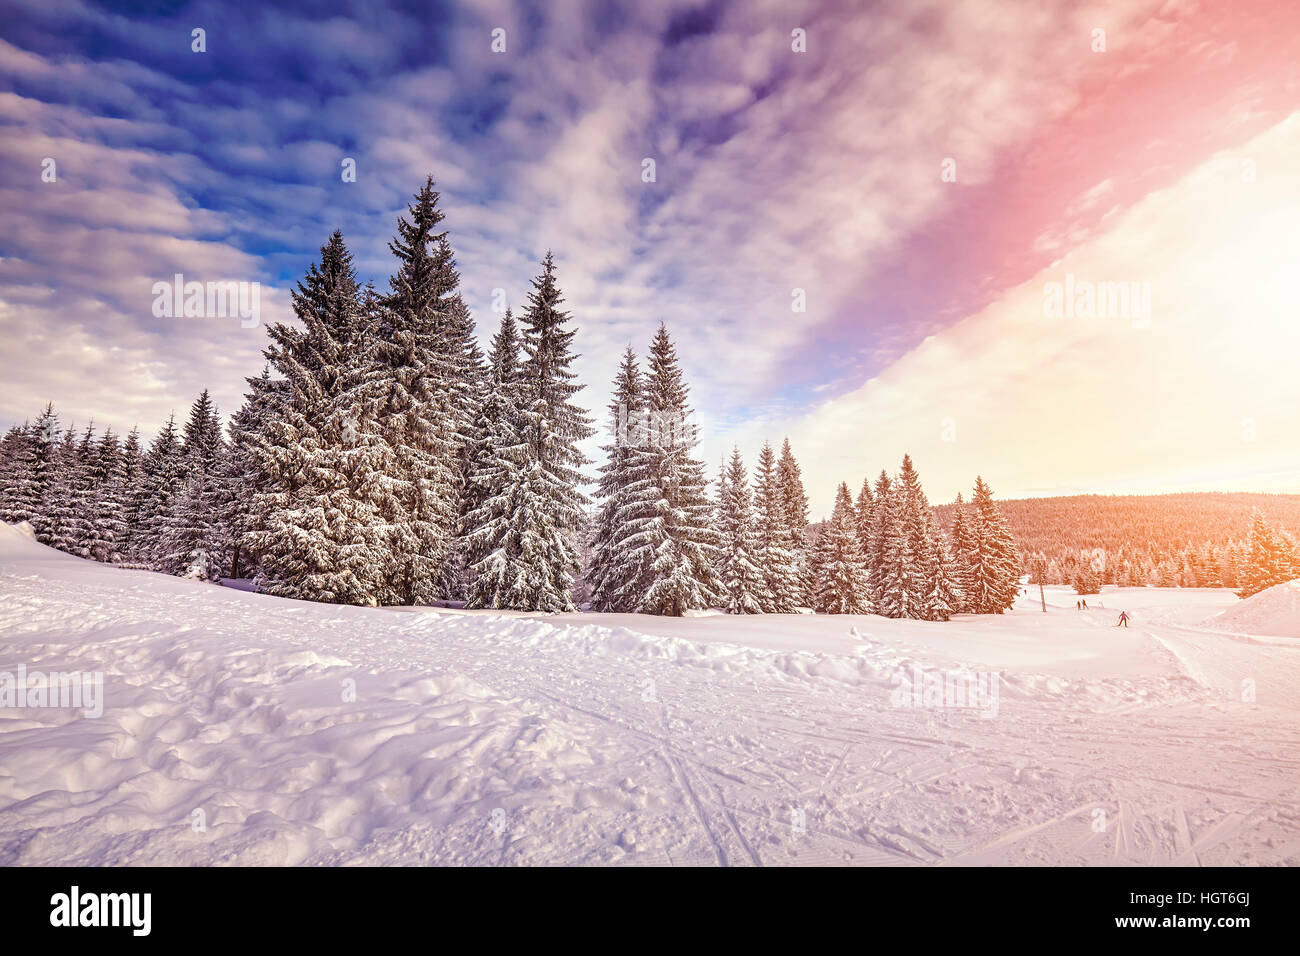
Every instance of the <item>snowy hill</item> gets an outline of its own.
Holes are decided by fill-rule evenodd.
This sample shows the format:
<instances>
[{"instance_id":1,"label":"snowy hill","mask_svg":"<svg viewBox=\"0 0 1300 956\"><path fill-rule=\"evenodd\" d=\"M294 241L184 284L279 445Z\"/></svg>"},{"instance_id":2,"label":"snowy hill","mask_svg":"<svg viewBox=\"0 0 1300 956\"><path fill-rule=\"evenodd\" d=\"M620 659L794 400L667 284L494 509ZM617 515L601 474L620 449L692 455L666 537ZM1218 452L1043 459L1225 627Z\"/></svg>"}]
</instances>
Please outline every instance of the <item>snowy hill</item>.
<instances>
[{"instance_id":1,"label":"snowy hill","mask_svg":"<svg viewBox=\"0 0 1300 956\"><path fill-rule=\"evenodd\" d=\"M0 529L0 691L20 673L100 675L103 696L93 705L0 707L0 864L819 864L1297 864L1300 860L1295 754L1300 750L1300 665L1292 648L1248 641L1189 625L1236 601L1226 590L1189 593L1105 590L1094 611L1078 612L1068 589L1048 589L1048 614L1027 598L1005 616L959 617L950 623L801 615L687 618L573 614L545 617L405 608L364 609L297 602L76 559L36 544L14 527ZM899 696L900 679L993 673L995 696L980 707L933 706L920 692ZM1254 679L1257 699L1244 702L1239 683ZM1118 607L1129 610L1133 628L1114 627Z\"/></svg>"},{"instance_id":2,"label":"snowy hill","mask_svg":"<svg viewBox=\"0 0 1300 956\"><path fill-rule=\"evenodd\" d=\"M1205 621L1206 626L1237 632L1300 639L1300 579L1274 586L1251 596Z\"/></svg>"}]
</instances>

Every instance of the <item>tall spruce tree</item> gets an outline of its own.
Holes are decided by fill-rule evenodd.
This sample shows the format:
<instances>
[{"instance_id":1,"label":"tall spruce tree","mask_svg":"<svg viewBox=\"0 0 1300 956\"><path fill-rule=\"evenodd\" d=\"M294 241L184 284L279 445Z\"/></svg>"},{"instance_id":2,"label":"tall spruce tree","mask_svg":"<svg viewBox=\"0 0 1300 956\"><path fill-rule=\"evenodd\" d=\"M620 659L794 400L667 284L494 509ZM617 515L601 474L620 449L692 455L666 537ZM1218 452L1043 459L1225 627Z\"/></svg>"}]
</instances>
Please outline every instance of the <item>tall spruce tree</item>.
<instances>
[{"instance_id":1,"label":"tall spruce tree","mask_svg":"<svg viewBox=\"0 0 1300 956\"><path fill-rule=\"evenodd\" d=\"M22 491L31 480L32 439L30 422L25 422L9 429L0 445L0 522L15 523L28 520L31 516L22 504Z\"/></svg>"},{"instance_id":2,"label":"tall spruce tree","mask_svg":"<svg viewBox=\"0 0 1300 956\"><path fill-rule=\"evenodd\" d=\"M524 436L523 381L521 362L521 342L512 312L507 310L493 339L488 371L489 391L482 413L483 427L469 490L476 504L465 519L469 530L465 549L474 575L467 606L494 609L529 609L537 592L533 568L527 559L532 544L529 509L533 488L529 448Z\"/></svg>"},{"instance_id":3,"label":"tall spruce tree","mask_svg":"<svg viewBox=\"0 0 1300 956\"><path fill-rule=\"evenodd\" d=\"M855 519L859 540L863 549L864 558L868 556L874 513L874 496L872 490L870 476L866 476L863 481L854 507ZM868 559L867 565L869 570L870 563Z\"/></svg>"},{"instance_id":4,"label":"tall spruce tree","mask_svg":"<svg viewBox=\"0 0 1300 956\"><path fill-rule=\"evenodd\" d=\"M793 455L788 437L783 442L782 450L777 469L777 478L782 497L784 513L785 547L792 555L797 579L797 601L801 606L811 603L809 559L807 539L809 516L808 500L802 481L801 469Z\"/></svg>"},{"instance_id":5,"label":"tall spruce tree","mask_svg":"<svg viewBox=\"0 0 1300 956\"><path fill-rule=\"evenodd\" d=\"M21 447L15 489L12 496L11 512L17 520L28 520L32 526L39 541L49 544L51 529L50 521L45 517L44 510L53 493L60 468L61 440L63 436L58 416L50 402L28 429L26 443Z\"/></svg>"},{"instance_id":6,"label":"tall spruce tree","mask_svg":"<svg viewBox=\"0 0 1300 956\"><path fill-rule=\"evenodd\" d=\"M707 495L703 464L693 456L699 440L695 426L689 421L688 390L667 328L661 324L651 344L646 407L642 433L632 447L627 493L630 504L629 534L625 538L630 563L649 568L648 584L636 607L639 612L674 616L719 605L725 599L713 565L720 538L711 526L711 507Z\"/></svg>"},{"instance_id":7,"label":"tall spruce tree","mask_svg":"<svg viewBox=\"0 0 1300 956\"><path fill-rule=\"evenodd\" d=\"M139 498L133 507L134 520L129 539L130 561L155 569L155 553L163 537L174 500L183 489L187 475L186 463L181 451L181 445L173 414L151 444L144 458Z\"/></svg>"},{"instance_id":8,"label":"tall spruce tree","mask_svg":"<svg viewBox=\"0 0 1300 956\"><path fill-rule=\"evenodd\" d=\"M614 380L609 412L610 443L602 447L608 457L601 470L597 493L600 504L595 520L591 545L592 553L588 576L592 589L592 606L602 612L625 612L635 610L650 581L650 562L646 553L629 549L625 541L634 530L634 519L642 516L637 499L631 495L634 438L640 443L642 418L646 410L645 382L635 352L628 345Z\"/></svg>"},{"instance_id":9,"label":"tall spruce tree","mask_svg":"<svg viewBox=\"0 0 1300 956\"><path fill-rule=\"evenodd\" d=\"M970 557L974 550L974 541L966 506L960 492L955 499L953 518L951 528L951 545L955 585L962 591L960 611L975 611L972 602L973 584Z\"/></svg>"},{"instance_id":10,"label":"tall spruce tree","mask_svg":"<svg viewBox=\"0 0 1300 956\"><path fill-rule=\"evenodd\" d=\"M257 440L267 435L273 418L272 409L283 407L280 394L285 382L271 379L269 363L260 376L245 378L250 390L245 393L245 400L230 421L228 447L220 477L220 519L223 536L230 544L229 564L224 572L231 578L240 578L257 568L256 552L250 546L250 535L255 529L262 530L262 526L255 524L254 501L269 488L269 480L262 468Z\"/></svg>"},{"instance_id":11,"label":"tall spruce tree","mask_svg":"<svg viewBox=\"0 0 1300 956\"><path fill-rule=\"evenodd\" d=\"M216 475L195 464L195 459L182 457L189 465L182 487L172 500L164 532L155 557L156 568L167 573L204 580L216 579L222 569L221 557L224 552L219 517L213 508L218 492Z\"/></svg>"},{"instance_id":12,"label":"tall spruce tree","mask_svg":"<svg viewBox=\"0 0 1300 956\"><path fill-rule=\"evenodd\" d=\"M138 426L134 426L123 443L121 456L122 466L122 485L120 493L122 521L121 532L116 543L117 552L116 561L129 557L137 521L136 512L144 479L144 453Z\"/></svg>"},{"instance_id":13,"label":"tall spruce tree","mask_svg":"<svg viewBox=\"0 0 1300 956\"><path fill-rule=\"evenodd\" d=\"M961 611L965 605L965 597L950 543L941 531L936 530L931 542L932 552L929 562L932 569L923 603L924 615L927 620L948 621L952 615Z\"/></svg>"},{"instance_id":14,"label":"tall spruce tree","mask_svg":"<svg viewBox=\"0 0 1300 956\"><path fill-rule=\"evenodd\" d=\"M909 455L905 453L895 487L900 499L901 527L906 540L906 551L912 558L902 570L907 591L904 617L924 619L929 616L927 606L937 573L938 553L933 535L930 507L918 474Z\"/></svg>"},{"instance_id":15,"label":"tall spruce tree","mask_svg":"<svg viewBox=\"0 0 1300 956\"><path fill-rule=\"evenodd\" d=\"M890 529L888 525L890 517L898 518L893 511L893 490L891 481L886 472L882 469L875 483L872 504L871 522L864 545L869 581L869 592L874 607L883 614L879 609L884 607L883 584L886 571L884 560L888 548Z\"/></svg>"},{"instance_id":16,"label":"tall spruce tree","mask_svg":"<svg viewBox=\"0 0 1300 956\"><path fill-rule=\"evenodd\" d=\"M1268 588L1300 577L1300 551L1287 534L1271 527L1257 509L1252 512L1250 529L1244 567L1240 575L1238 595L1244 599Z\"/></svg>"},{"instance_id":17,"label":"tall spruce tree","mask_svg":"<svg viewBox=\"0 0 1300 956\"><path fill-rule=\"evenodd\" d=\"M582 386L574 383L571 316L560 308L563 298L556 279L553 255L548 250L529 297L529 307L523 319L518 447L509 433L498 438L505 490L489 503L494 511L491 523L484 525L476 515L472 549L489 554L474 566L480 578L487 574L487 582L476 581L469 605L507 607L552 612L574 611L573 586L581 565L577 539L584 525L586 498L577 488L587 480L579 469L588 462L577 444L594 433L587 412L571 401Z\"/></svg>"},{"instance_id":18,"label":"tall spruce tree","mask_svg":"<svg viewBox=\"0 0 1300 956\"><path fill-rule=\"evenodd\" d=\"M399 511L391 520L392 538L385 578L390 583L384 603L426 604L442 596L445 565L457 529L459 504L461 449L467 429L459 416L458 381L459 365L454 353L453 311L458 305L458 276L445 233L437 230L445 215L438 207L439 195L430 176L397 224L398 234L388 245L398 261L374 344L372 366L364 377L362 404L377 423L383 442L392 449L394 459L386 480Z\"/></svg>"},{"instance_id":19,"label":"tall spruce tree","mask_svg":"<svg viewBox=\"0 0 1300 956\"><path fill-rule=\"evenodd\" d=\"M86 525L82 543L82 555L103 562L116 560L126 536L127 456L112 429L108 427L94 452L88 467L88 492L83 499L85 510L92 518Z\"/></svg>"},{"instance_id":20,"label":"tall spruce tree","mask_svg":"<svg viewBox=\"0 0 1300 956\"><path fill-rule=\"evenodd\" d=\"M493 337L483 377L483 400L478 412L478 423L473 437L467 446L469 465L463 499L464 514L463 526L465 559L470 564L484 557L468 540L477 536L483 515L476 514L486 500L500 493L503 488L498 480L495 458L503 440L502 425L510 431L506 444L518 443L518 430L522 422L521 359L521 341L512 310L507 307Z\"/></svg>"},{"instance_id":21,"label":"tall spruce tree","mask_svg":"<svg viewBox=\"0 0 1300 956\"><path fill-rule=\"evenodd\" d=\"M967 556L971 579L970 609L977 613L1001 613L1013 605L1019 590L1020 567L1016 545L996 504L991 490L981 477L977 477L971 504L974 513L971 548Z\"/></svg>"},{"instance_id":22,"label":"tall spruce tree","mask_svg":"<svg viewBox=\"0 0 1300 956\"><path fill-rule=\"evenodd\" d=\"M738 448L733 448L730 462L720 476L716 511L718 532L722 540L718 550L717 571L725 596L725 609L732 614L763 613L766 585L763 571L756 561L758 547L752 503L746 470Z\"/></svg>"},{"instance_id":23,"label":"tall spruce tree","mask_svg":"<svg viewBox=\"0 0 1300 956\"><path fill-rule=\"evenodd\" d=\"M765 442L760 452L755 469L755 506L757 517L756 546L756 561L762 572L765 584L763 591L764 610L770 613L793 613L801 600L800 579L794 555L789 546L785 502L779 478L777 460L770 443Z\"/></svg>"},{"instance_id":24,"label":"tall spruce tree","mask_svg":"<svg viewBox=\"0 0 1300 956\"><path fill-rule=\"evenodd\" d=\"M829 519L822 527L812 554L813 607L819 612L830 614L867 614L872 610L869 594L865 560L858 532L858 518L847 484L842 482L837 491L834 507Z\"/></svg>"},{"instance_id":25,"label":"tall spruce tree","mask_svg":"<svg viewBox=\"0 0 1300 956\"><path fill-rule=\"evenodd\" d=\"M274 342L265 355L285 381L275 417L249 436L263 486L254 499L245 539L258 558L262 585L273 594L334 603L376 605L393 596L391 572L410 572L409 566L394 564L390 537L393 526L406 518L392 489L404 477L384 436L368 387L373 385L372 349L350 253L337 230L321 250L320 265L313 265L294 293L294 307L302 329L277 324L268 330ZM435 574L438 565L430 563L425 570Z\"/></svg>"},{"instance_id":26,"label":"tall spruce tree","mask_svg":"<svg viewBox=\"0 0 1300 956\"><path fill-rule=\"evenodd\" d=\"M46 490L46 496L41 508L43 523L37 530L39 540L42 530L45 535L44 543L70 554L87 557L86 543L93 534L94 515L90 512L94 495L92 468L96 442L94 425L91 421L77 440L73 427L68 429L59 450L57 478Z\"/></svg>"},{"instance_id":27,"label":"tall spruce tree","mask_svg":"<svg viewBox=\"0 0 1300 956\"><path fill-rule=\"evenodd\" d=\"M879 481L875 498L876 518L873 539L873 550L877 549L876 578L874 584L876 612L883 616L893 618L914 618L920 616L917 605L919 588L915 579L915 568L917 556L913 553L906 523L907 500L900 482L885 483L883 487Z\"/></svg>"},{"instance_id":28,"label":"tall spruce tree","mask_svg":"<svg viewBox=\"0 0 1300 956\"><path fill-rule=\"evenodd\" d=\"M161 524L161 532L152 551L154 568L168 573L206 578L217 576L225 544L220 535L218 474L225 445L219 413L208 392L205 388L192 405L184 427L179 456L183 464L184 475L180 487L169 499Z\"/></svg>"},{"instance_id":29,"label":"tall spruce tree","mask_svg":"<svg viewBox=\"0 0 1300 956\"><path fill-rule=\"evenodd\" d=\"M443 568L440 589L446 598L457 600L467 597L472 575L469 569L471 557L469 515L480 503L473 488L472 475L480 463L485 425L482 410L488 395L489 382L483 354L478 345L473 318L462 297L457 294L449 306L446 349L451 373L449 395L455 440L458 450L455 466L455 504L457 516L454 537L450 544Z\"/></svg>"}]
</instances>

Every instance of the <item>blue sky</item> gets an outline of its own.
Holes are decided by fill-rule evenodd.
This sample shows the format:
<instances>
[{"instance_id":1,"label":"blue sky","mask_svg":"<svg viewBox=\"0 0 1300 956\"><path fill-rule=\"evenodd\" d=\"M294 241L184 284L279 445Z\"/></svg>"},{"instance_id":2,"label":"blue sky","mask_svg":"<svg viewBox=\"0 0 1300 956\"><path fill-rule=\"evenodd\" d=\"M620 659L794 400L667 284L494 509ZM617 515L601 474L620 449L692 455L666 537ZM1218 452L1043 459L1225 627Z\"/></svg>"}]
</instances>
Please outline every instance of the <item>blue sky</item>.
<instances>
[{"instance_id":1,"label":"blue sky","mask_svg":"<svg viewBox=\"0 0 1300 956\"><path fill-rule=\"evenodd\" d=\"M1208 169L1266 147L1289 156L1288 119L1297 108L1297 14L1292 5L1129 0L1019 4L966 0L901 3L451 3L320 5L135 4L124 14L105 4L9 2L0 30L0 216L0 331L11 349L0 391L0 423L18 422L52 399L68 420L152 429L206 386L233 412L247 376L259 373L264 332L226 319L155 319L151 283L171 278L260 281L264 321L287 317L287 291L333 228L342 228L362 276L386 285L394 220L427 173L438 182L467 297L485 339L493 331L492 290L519 306L541 255L551 247L578 327L585 401L602 409L619 353L628 342L642 350L661 319L677 338L712 461L734 440L751 457L762 438L790 435L808 470L815 507L829 504L835 481L858 482L911 450L936 499L948 498L982 470L1004 494L1181 489L1190 486L1284 490L1298 478L1286 465L1289 391L1254 386L1270 345L1290 345L1280 320L1259 319L1265 345L1224 372L1220 444L1203 440L1204 418L1150 389L1150 367L1182 353L1159 337L1206 342L1194 317L1166 310L1151 335L1045 326L1037 304L1011 356L988 346L1000 324L1025 317L1022 292L1081 256L1101 279L1134 277L1191 302L1206 300L1173 284L1204 249L1178 254ZM1070 409L1091 408L1072 436L1047 436L1048 466L1006 449L1034 445L1005 423L1032 405ZM1227 217L1244 229L1291 194L1291 181L1261 153L1261 188ZM1075 453L1080 439L1105 449L1120 433L1133 447L1104 469ZM1140 372L1105 383L1094 373L1120 355ZM1204 375L1208 344L1163 378ZM1134 433L1132 408L1160 405L1147 433ZM1247 417L1263 427L1247 449L1239 436ZM57 161L58 182L41 182L42 159ZM342 159L356 160L357 182L340 181ZM192 29L206 30L206 53L191 51ZM792 289L806 291L807 312L791 311ZM656 182L641 181L644 158L656 160ZM506 52L491 51L493 29L505 29ZM1142 245L1157 225L1176 239ZM806 53L791 48L793 29L806 31ZM955 161L956 182L940 178L943 160ZM1230 280L1256 290L1260 279L1244 273ZM1092 48L1095 29L1106 30L1106 50Z\"/></svg>"}]
</instances>

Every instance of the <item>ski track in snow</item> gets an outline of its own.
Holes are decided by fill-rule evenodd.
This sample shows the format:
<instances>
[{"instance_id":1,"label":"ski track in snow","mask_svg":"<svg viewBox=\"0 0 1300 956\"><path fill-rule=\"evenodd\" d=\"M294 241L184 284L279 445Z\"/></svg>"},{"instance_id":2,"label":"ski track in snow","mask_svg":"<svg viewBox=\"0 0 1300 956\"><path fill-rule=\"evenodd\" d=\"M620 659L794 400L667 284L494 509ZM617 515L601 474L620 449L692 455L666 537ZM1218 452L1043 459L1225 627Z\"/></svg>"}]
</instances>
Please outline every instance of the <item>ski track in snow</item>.
<instances>
[{"instance_id":1,"label":"ski track in snow","mask_svg":"<svg viewBox=\"0 0 1300 956\"><path fill-rule=\"evenodd\" d=\"M1112 608L1127 600L1136 626L1113 629L1114 610L1078 613L1064 588L1046 616L1033 599L1000 618L959 618L947 624L825 617L640 619L624 615L502 616L407 609L356 609L296 602L87 562L50 552L0 525L0 670L103 671L106 706L98 720L70 710L0 709L0 864L470 864L799 865L1300 864L1300 642L1257 642L1193 626L1229 600L1225 594L1105 593ZM901 666L962 666L1002 671L999 714L891 707L892 674ZM1255 680L1257 701L1241 700L1242 679ZM1199 617L1176 602L1210 601Z\"/></svg>"}]
</instances>

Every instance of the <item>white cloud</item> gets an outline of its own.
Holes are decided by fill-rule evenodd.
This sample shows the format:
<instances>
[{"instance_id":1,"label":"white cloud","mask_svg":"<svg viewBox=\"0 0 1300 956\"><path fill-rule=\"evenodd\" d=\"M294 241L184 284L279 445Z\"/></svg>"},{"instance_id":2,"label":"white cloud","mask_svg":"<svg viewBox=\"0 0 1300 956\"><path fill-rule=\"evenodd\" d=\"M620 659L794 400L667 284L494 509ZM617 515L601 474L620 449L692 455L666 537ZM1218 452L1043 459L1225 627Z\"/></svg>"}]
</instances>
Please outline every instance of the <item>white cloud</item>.
<instances>
[{"instance_id":1,"label":"white cloud","mask_svg":"<svg viewBox=\"0 0 1300 956\"><path fill-rule=\"evenodd\" d=\"M1300 483L1300 334L1294 285L1294 224L1300 217L1300 113L1238 149L1212 158L1170 187L1152 194L1112 220L1106 230L982 310L924 342L874 379L801 418L767 423L768 434L791 434L817 509L828 509L835 484L887 468L892 474L905 451L911 453L934 500L949 500L982 473L1003 497L1057 493L1219 489L1293 492ZM1068 272L1081 281L1149 281L1153 294L1151 322L1145 329L1123 319L1046 318L1043 307L1045 282L1062 281ZM1257 156L1261 174L1255 182L1242 181L1240 155ZM943 442L940 429L945 419L954 421L957 441ZM758 425L752 425L747 445L756 449Z\"/></svg>"}]
</instances>

